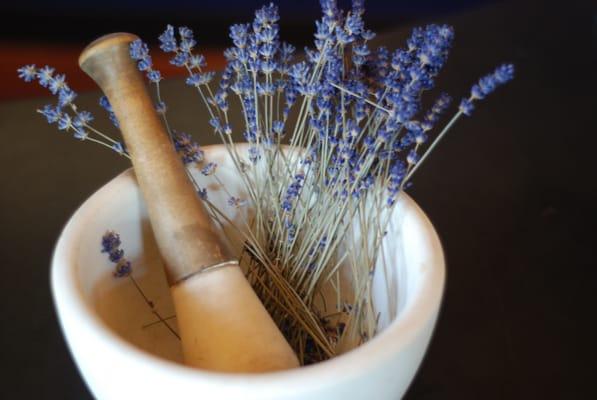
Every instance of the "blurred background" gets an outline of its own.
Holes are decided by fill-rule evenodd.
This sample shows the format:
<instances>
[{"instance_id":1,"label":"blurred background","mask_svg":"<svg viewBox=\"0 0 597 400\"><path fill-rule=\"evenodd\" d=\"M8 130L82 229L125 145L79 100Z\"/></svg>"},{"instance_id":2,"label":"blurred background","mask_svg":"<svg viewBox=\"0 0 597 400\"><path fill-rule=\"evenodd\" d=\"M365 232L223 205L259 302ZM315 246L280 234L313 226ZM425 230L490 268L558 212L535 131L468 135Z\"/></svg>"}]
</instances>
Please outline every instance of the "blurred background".
<instances>
[{"instance_id":1,"label":"blurred background","mask_svg":"<svg viewBox=\"0 0 597 400\"><path fill-rule=\"evenodd\" d=\"M222 50L229 45L228 28L233 23L248 22L252 20L254 10L269 2L269 0L228 0L224 1L172 0L167 2L155 0L107 0L99 1L57 0L51 1L34 0L30 1L3 1L0 10L3 17L0 26L0 72L4 82L0 94L1 101L47 94L37 85L25 85L17 79L15 70L22 65L31 63L52 65L59 71L66 73L71 87L76 91L86 91L95 88L93 82L78 70L77 57L83 47L93 39L107 33L121 31L136 33L151 44L156 42L158 36L168 23L176 26L187 25L195 31L198 45L213 69L220 69L223 64ZM399 0L368 0L366 4L368 25L377 32L396 28L415 20L454 13L491 3L491 0L421 0L417 1ZM320 15L319 0L276 0L280 10L282 38L301 48L312 40L315 19ZM156 67L168 77L184 74L183 70L170 66L168 58L159 52L154 53ZM350 0L338 1L348 8Z\"/></svg>"}]
</instances>

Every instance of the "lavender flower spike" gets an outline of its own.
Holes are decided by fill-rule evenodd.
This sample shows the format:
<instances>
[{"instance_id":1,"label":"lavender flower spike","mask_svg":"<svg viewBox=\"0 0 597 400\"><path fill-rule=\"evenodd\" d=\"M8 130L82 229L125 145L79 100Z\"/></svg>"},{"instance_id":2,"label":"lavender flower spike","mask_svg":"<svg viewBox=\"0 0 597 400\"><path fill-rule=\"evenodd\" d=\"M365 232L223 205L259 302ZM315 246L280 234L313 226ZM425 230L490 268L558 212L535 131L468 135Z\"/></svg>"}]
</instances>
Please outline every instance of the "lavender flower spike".
<instances>
[{"instance_id":1,"label":"lavender flower spike","mask_svg":"<svg viewBox=\"0 0 597 400\"><path fill-rule=\"evenodd\" d=\"M111 262L115 264L115 269L113 272L114 278L121 278L128 277L133 283L135 288L139 293L152 312L158 319L176 338L180 339L179 335L176 332L160 314L156 309L155 304L148 298L132 275L132 264L128 259L124 257L124 250L120 248L121 244L120 236L116 231L109 230L102 236L101 245L101 253L108 253L109 259Z\"/></svg>"},{"instance_id":2,"label":"lavender flower spike","mask_svg":"<svg viewBox=\"0 0 597 400\"><path fill-rule=\"evenodd\" d=\"M112 263L116 264L113 274L117 278L129 276L132 270L130 261L127 260L124 256L124 250L120 248L121 242L119 234L114 231L108 231L102 236L101 247L101 253L108 253L109 259Z\"/></svg>"},{"instance_id":3,"label":"lavender flower spike","mask_svg":"<svg viewBox=\"0 0 597 400\"><path fill-rule=\"evenodd\" d=\"M204 159L204 152L197 143L193 142L191 136L183 132L179 132L173 131L173 137L175 149L181 158L184 164L188 164L198 162L202 162Z\"/></svg>"},{"instance_id":4,"label":"lavender flower spike","mask_svg":"<svg viewBox=\"0 0 597 400\"><path fill-rule=\"evenodd\" d=\"M481 78L471 89L471 94L469 98L462 99L459 109L465 115L470 116L474 108L473 102L484 98L500 86L512 80L514 76L514 68L513 64L503 64L497 68L491 73Z\"/></svg>"},{"instance_id":5,"label":"lavender flower spike","mask_svg":"<svg viewBox=\"0 0 597 400\"><path fill-rule=\"evenodd\" d=\"M19 77L28 82L37 79L39 85L47 89L57 97L57 105L48 104L37 111L45 117L48 123L52 124L56 124L59 130L64 131L71 132L74 138L80 140L88 140L109 148L123 155L128 156L120 144L111 138L93 128L89 124L94 118L90 112L81 110L75 105L75 100L78 94L70 88L66 81L65 74L54 74L55 68L46 65L38 70L35 65L27 65L17 69ZM106 98L104 97L100 100L100 104L107 109L113 122L117 125L116 119ZM96 137L89 137L92 132Z\"/></svg>"},{"instance_id":6,"label":"lavender flower spike","mask_svg":"<svg viewBox=\"0 0 597 400\"><path fill-rule=\"evenodd\" d=\"M130 43L129 47L129 51L130 55L133 60L137 61L137 66L140 71L146 72L146 75L149 80L154 83L158 83L162 79L160 71L154 69L152 61L147 44L138 39Z\"/></svg>"}]
</instances>

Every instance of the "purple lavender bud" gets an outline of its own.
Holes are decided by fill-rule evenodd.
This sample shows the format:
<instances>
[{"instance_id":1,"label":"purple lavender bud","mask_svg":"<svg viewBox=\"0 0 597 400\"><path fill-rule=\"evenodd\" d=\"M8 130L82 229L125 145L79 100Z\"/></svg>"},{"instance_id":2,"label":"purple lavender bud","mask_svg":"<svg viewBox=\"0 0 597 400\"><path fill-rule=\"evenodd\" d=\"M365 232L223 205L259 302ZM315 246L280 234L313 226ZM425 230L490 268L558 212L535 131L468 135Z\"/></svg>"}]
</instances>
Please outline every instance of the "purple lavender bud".
<instances>
[{"instance_id":1,"label":"purple lavender bud","mask_svg":"<svg viewBox=\"0 0 597 400\"><path fill-rule=\"evenodd\" d=\"M361 33L361 37L366 41L369 41L375 38L376 34L376 33L370 30L365 30Z\"/></svg>"},{"instance_id":2,"label":"purple lavender bud","mask_svg":"<svg viewBox=\"0 0 597 400\"><path fill-rule=\"evenodd\" d=\"M72 128L73 126L71 117L67 114L63 113L60 117L58 121L58 129L61 130L68 130Z\"/></svg>"},{"instance_id":3,"label":"purple lavender bud","mask_svg":"<svg viewBox=\"0 0 597 400\"><path fill-rule=\"evenodd\" d=\"M336 1L334 0L320 0L320 4L322 9L322 11L326 16L331 17L335 15L338 11Z\"/></svg>"},{"instance_id":4,"label":"purple lavender bud","mask_svg":"<svg viewBox=\"0 0 597 400\"><path fill-rule=\"evenodd\" d=\"M217 166L218 165L214 162L209 162L208 164L204 166L201 170L201 173L206 176L208 176L212 175L216 172Z\"/></svg>"},{"instance_id":5,"label":"purple lavender bud","mask_svg":"<svg viewBox=\"0 0 597 400\"><path fill-rule=\"evenodd\" d=\"M215 117L215 118L210 119L209 124L217 131L222 131L222 125L219 119L220 118Z\"/></svg>"},{"instance_id":6,"label":"purple lavender bud","mask_svg":"<svg viewBox=\"0 0 597 400\"><path fill-rule=\"evenodd\" d=\"M147 73L147 77L151 82L156 83L160 83L158 82L162 79L160 71L154 70L152 70Z\"/></svg>"},{"instance_id":7,"label":"purple lavender bud","mask_svg":"<svg viewBox=\"0 0 597 400\"><path fill-rule=\"evenodd\" d=\"M189 59L188 63L190 68L195 68L199 69L203 68L207 65L205 57L202 55L192 55Z\"/></svg>"},{"instance_id":8,"label":"purple lavender bud","mask_svg":"<svg viewBox=\"0 0 597 400\"><path fill-rule=\"evenodd\" d=\"M255 18L253 24L253 30L256 32L266 27L276 23L279 19L278 10L277 6L272 3L268 5L264 6L260 9L255 12Z\"/></svg>"},{"instance_id":9,"label":"purple lavender bud","mask_svg":"<svg viewBox=\"0 0 597 400\"><path fill-rule=\"evenodd\" d=\"M48 84L48 88L52 94L56 95L61 89L67 88L67 86L65 80L65 76L64 74L60 74L55 76L50 80Z\"/></svg>"},{"instance_id":10,"label":"purple lavender bud","mask_svg":"<svg viewBox=\"0 0 597 400\"><path fill-rule=\"evenodd\" d=\"M60 107L64 107L68 105L72 104L77 95L76 93L67 87L66 88L60 89L58 93L58 103Z\"/></svg>"},{"instance_id":11,"label":"purple lavender bud","mask_svg":"<svg viewBox=\"0 0 597 400\"><path fill-rule=\"evenodd\" d=\"M190 58L190 56L192 51L196 44L196 41L193 39L182 39L180 43L179 50L184 53L188 54Z\"/></svg>"},{"instance_id":12,"label":"purple lavender bud","mask_svg":"<svg viewBox=\"0 0 597 400\"><path fill-rule=\"evenodd\" d=\"M305 175L302 173L297 173L294 178L292 182L287 189L285 196L282 201L281 206L282 210L288 212L292 211L293 204L296 198L298 198L302 189L305 178Z\"/></svg>"},{"instance_id":13,"label":"purple lavender bud","mask_svg":"<svg viewBox=\"0 0 597 400\"><path fill-rule=\"evenodd\" d=\"M173 133L173 137L175 149L177 151L181 151L185 149L186 147L192 143L191 136L186 133L182 132L174 131Z\"/></svg>"},{"instance_id":14,"label":"purple lavender bud","mask_svg":"<svg viewBox=\"0 0 597 400\"><path fill-rule=\"evenodd\" d=\"M123 155L125 151L123 146L120 142L116 142L111 146L113 151L118 152L116 153Z\"/></svg>"},{"instance_id":15,"label":"purple lavender bud","mask_svg":"<svg viewBox=\"0 0 597 400\"><path fill-rule=\"evenodd\" d=\"M174 31L174 27L168 24L166 29L159 37L160 44L160 48L165 52L173 52L177 51L178 47L175 36Z\"/></svg>"},{"instance_id":16,"label":"purple lavender bud","mask_svg":"<svg viewBox=\"0 0 597 400\"><path fill-rule=\"evenodd\" d=\"M101 253L109 253L118 248L121 244L120 235L114 231L108 231L102 236L101 247Z\"/></svg>"},{"instance_id":17,"label":"purple lavender bud","mask_svg":"<svg viewBox=\"0 0 597 400\"><path fill-rule=\"evenodd\" d=\"M84 140L88 137L88 133L82 128L76 127L75 129L74 127L74 132L73 136L75 139L83 141Z\"/></svg>"},{"instance_id":18,"label":"purple lavender bud","mask_svg":"<svg viewBox=\"0 0 597 400\"><path fill-rule=\"evenodd\" d=\"M137 39L130 43L129 48L129 52L132 59L138 61L147 58L149 55L149 50L147 44L140 39Z\"/></svg>"},{"instance_id":19,"label":"purple lavender bud","mask_svg":"<svg viewBox=\"0 0 597 400\"><path fill-rule=\"evenodd\" d=\"M213 78L215 76L215 72L211 72L193 74L189 77L186 80L186 84L192 86L199 87L199 86L208 84Z\"/></svg>"},{"instance_id":20,"label":"purple lavender bud","mask_svg":"<svg viewBox=\"0 0 597 400\"><path fill-rule=\"evenodd\" d=\"M275 71L277 67L277 63L271 60L266 60L268 61L264 61L260 62L259 69L262 73L267 74L265 75L270 74Z\"/></svg>"},{"instance_id":21,"label":"purple lavender bud","mask_svg":"<svg viewBox=\"0 0 597 400\"><path fill-rule=\"evenodd\" d=\"M273 132L280 136L283 136L284 130L284 122L279 120L277 120L272 123L272 128Z\"/></svg>"},{"instance_id":22,"label":"purple lavender bud","mask_svg":"<svg viewBox=\"0 0 597 400\"><path fill-rule=\"evenodd\" d=\"M451 97L446 93L441 93L440 95L429 111L425 115L421 124L424 131L429 131L436 124L440 117L447 109L451 102Z\"/></svg>"},{"instance_id":23,"label":"purple lavender bud","mask_svg":"<svg viewBox=\"0 0 597 400\"><path fill-rule=\"evenodd\" d=\"M151 69L152 67L152 60L150 56L146 56L145 58L140 59L138 63L137 64L138 69L141 71L147 71Z\"/></svg>"},{"instance_id":24,"label":"purple lavender bud","mask_svg":"<svg viewBox=\"0 0 597 400\"><path fill-rule=\"evenodd\" d=\"M37 76L37 72L36 65L32 64L31 65L27 65L17 69L18 75L19 78L24 80L25 82L29 82L33 81L36 77Z\"/></svg>"},{"instance_id":25,"label":"purple lavender bud","mask_svg":"<svg viewBox=\"0 0 597 400\"><path fill-rule=\"evenodd\" d=\"M244 48L247 43L247 37L249 28L248 24L235 24L230 27L230 32L229 36L233 41L234 45L239 48Z\"/></svg>"},{"instance_id":26,"label":"purple lavender bud","mask_svg":"<svg viewBox=\"0 0 597 400\"><path fill-rule=\"evenodd\" d=\"M364 0L353 0L352 3L352 14L359 15L363 15L365 11L364 2L365 4Z\"/></svg>"},{"instance_id":27,"label":"purple lavender bud","mask_svg":"<svg viewBox=\"0 0 597 400\"><path fill-rule=\"evenodd\" d=\"M357 35L360 35L364 28L364 22L360 14L350 14L346 20L345 25L345 32L353 38Z\"/></svg>"},{"instance_id":28,"label":"purple lavender bud","mask_svg":"<svg viewBox=\"0 0 597 400\"><path fill-rule=\"evenodd\" d=\"M228 198L227 203L229 205L236 208L239 208L247 204L247 201L233 196L232 196Z\"/></svg>"},{"instance_id":29,"label":"purple lavender bud","mask_svg":"<svg viewBox=\"0 0 597 400\"><path fill-rule=\"evenodd\" d=\"M109 118L113 124L114 126L119 127L119 123L114 113L111 105L108 100L106 96L102 96L101 98L100 96L99 102L100 106L105 109L108 113Z\"/></svg>"},{"instance_id":30,"label":"purple lavender bud","mask_svg":"<svg viewBox=\"0 0 597 400\"><path fill-rule=\"evenodd\" d=\"M199 188L197 192L198 195L200 199L205 200L209 199L208 198L207 189L205 188Z\"/></svg>"},{"instance_id":31,"label":"purple lavender bud","mask_svg":"<svg viewBox=\"0 0 597 400\"><path fill-rule=\"evenodd\" d=\"M109 102L108 98L105 96L101 96L99 100L99 105L107 111L109 112L113 112L113 110L111 105Z\"/></svg>"},{"instance_id":32,"label":"purple lavender bud","mask_svg":"<svg viewBox=\"0 0 597 400\"><path fill-rule=\"evenodd\" d=\"M108 115L110 120L115 127L119 128L119 122L115 114L113 113L109 113Z\"/></svg>"},{"instance_id":33,"label":"purple lavender bud","mask_svg":"<svg viewBox=\"0 0 597 400\"><path fill-rule=\"evenodd\" d=\"M185 65L188 61L189 59L189 55L188 53L180 52L175 55L175 57L170 60L170 63L176 66L181 67Z\"/></svg>"},{"instance_id":34,"label":"purple lavender bud","mask_svg":"<svg viewBox=\"0 0 597 400\"><path fill-rule=\"evenodd\" d=\"M187 163L192 162L202 162L205 158L203 151L203 150L200 145L194 142L188 145L185 153L185 157L187 161Z\"/></svg>"},{"instance_id":35,"label":"purple lavender bud","mask_svg":"<svg viewBox=\"0 0 597 400\"><path fill-rule=\"evenodd\" d=\"M272 44L277 41L279 33L279 29L275 26L268 26L259 32L256 36L258 41L264 43L268 44Z\"/></svg>"},{"instance_id":36,"label":"purple lavender bud","mask_svg":"<svg viewBox=\"0 0 597 400\"><path fill-rule=\"evenodd\" d=\"M91 113L87 111L82 111L78 113L77 113L74 119L73 124L76 128L81 128L85 126L94 119Z\"/></svg>"},{"instance_id":37,"label":"purple lavender bud","mask_svg":"<svg viewBox=\"0 0 597 400\"><path fill-rule=\"evenodd\" d=\"M257 136L255 132L251 130L246 130L248 131L243 132L243 136L246 141L250 143L255 143L257 138Z\"/></svg>"},{"instance_id":38,"label":"purple lavender bud","mask_svg":"<svg viewBox=\"0 0 597 400\"><path fill-rule=\"evenodd\" d=\"M413 165L417 163L419 159L419 156L414 149L412 149L407 156L407 162L409 165Z\"/></svg>"},{"instance_id":39,"label":"purple lavender bud","mask_svg":"<svg viewBox=\"0 0 597 400\"><path fill-rule=\"evenodd\" d=\"M270 43L266 43L266 44L261 45L259 49L259 54L265 58L270 58L274 56L274 55L277 50L276 46Z\"/></svg>"},{"instance_id":40,"label":"purple lavender bud","mask_svg":"<svg viewBox=\"0 0 597 400\"><path fill-rule=\"evenodd\" d=\"M335 32L336 38L338 42L342 45L346 45L351 43L355 40L354 36L337 26Z\"/></svg>"},{"instance_id":41,"label":"purple lavender bud","mask_svg":"<svg viewBox=\"0 0 597 400\"><path fill-rule=\"evenodd\" d=\"M472 86L471 93L471 100L482 99L492 92L498 87L512 80L514 76L514 66L511 64L503 64L491 73L481 78L477 84Z\"/></svg>"},{"instance_id":42,"label":"purple lavender bud","mask_svg":"<svg viewBox=\"0 0 597 400\"><path fill-rule=\"evenodd\" d=\"M43 87L48 87L49 84L55 71L56 70L52 67L51 67L47 65L38 71L37 75L39 84Z\"/></svg>"},{"instance_id":43,"label":"purple lavender bud","mask_svg":"<svg viewBox=\"0 0 597 400\"><path fill-rule=\"evenodd\" d=\"M161 114L165 114L167 110L167 108L166 103L162 101L158 101L155 105L155 109L157 113Z\"/></svg>"},{"instance_id":44,"label":"purple lavender bud","mask_svg":"<svg viewBox=\"0 0 597 400\"><path fill-rule=\"evenodd\" d=\"M250 147L248 150L249 156L249 160L254 164L259 160L261 159L261 154L260 150L256 147Z\"/></svg>"},{"instance_id":45,"label":"purple lavender bud","mask_svg":"<svg viewBox=\"0 0 597 400\"><path fill-rule=\"evenodd\" d=\"M188 40L193 38L193 31L189 28L185 26L182 26L178 28L179 34L181 38L182 39L186 39Z\"/></svg>"},{"instance_id":46,"label":"purple lavender bud","mask_svg":"<svg viewBox=\"0 0 597 400\"><path fill-rule=\"evenodd\" d=\"M296 82L300 84L304 84L307 83L307 77L309 73L309 68L306 62L301 62L292 66L289 72L289 76L293 78Z\"/></svg>"},{"instance_id":47,"label":"purple lavender bud","mask_svg":"<svg viewBox=\"0 0 597 400\"><path fill-rule=\"evenodd\" d=\"M176 151L179 155L185 165L191 163L202 162L204 159L204 152L198 144L192 140L191 136L183 132L174 132L173 134L174 146Z\"/></svg>"},{"instance_id":48,"label":"purple lavender bud","mask_svg":"<svg viewBox=\"0 0 597 400\"><path fill-rule=\"evenodd\" d=\"M47 122L51 124L56 122L60 119L61 115L61 111L59 107L54 106L50 105L45 105L41 110L37 110L47 119Z\"/></svg>"},{"instance_id":49,"label":"purple lavender bud","mask_svg":"<svg viewBox=\"0 0 597 400\"><path fill-rule=\"evenodd\" d=\"M115 277L120 278L128 276L131 274L132 270L131 262L127 260L123 259L117 265L113 274Z\"/></svg>"},{"instance_id":50,"label":"purple lavender bud","mask_svg":"<svg viewBox=\"0 0 597 400\"><path fill-rule=\"evenodd\" d=\"M124 250L117 248L113 249L109 252L109 258L113 263L117 263L123 258L124 254Z\"/></svg>"},{"instance_id":51,"label":"purple lavender bud","mask_svg":"<svg viewBox=\"0 0 597 400\"><path fill-rule=\"evenodd\" d=\"M280 47L280 61L286 63L290 61L295 51L295 47L288 43L284 42L283 42Z\"/></svg>"},{"instance_id":52,"label":"purple lavender bud","mask_svg":"<svg viewBox=\"0 0 597 400\"><path fill-rule=\"evenodd\" d=\"M463 98L459 106L459 110L464 114L468 116L471 116L474 109L473 101Z\"/></svg>"}]
</instances>

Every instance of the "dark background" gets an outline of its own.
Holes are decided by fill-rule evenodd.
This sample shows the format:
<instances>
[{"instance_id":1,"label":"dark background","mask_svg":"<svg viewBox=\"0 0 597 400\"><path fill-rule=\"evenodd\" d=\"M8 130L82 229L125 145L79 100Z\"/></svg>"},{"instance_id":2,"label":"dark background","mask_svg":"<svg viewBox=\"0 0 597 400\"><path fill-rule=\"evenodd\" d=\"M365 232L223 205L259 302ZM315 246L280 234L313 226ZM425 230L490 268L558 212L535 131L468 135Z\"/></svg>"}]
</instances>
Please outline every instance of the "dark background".
<instances>
[{"instance_id":1,"label":"dark background","mask_svg":"<svg viewBox=\"0 0 597 400\"><path fill-rule=\"evenodd\" d=\"M77 42L82 39L88 41L105 32L117 31L125 29L147 37L156 37L166 23L177 25L185 24L194 28L197 35L204 43L224 45L228 44L228 26L233 23L248 21L252 19L254 10L272 1L262 0L237 0L217 1L171 0L166 3L162 0L104 0L100 2L84 2L76 0L55 0L51 2L36 0L25 2L13 1L4 6L12 21L0 27L0 35L20 41L30 40ZM448 2L439 0L420 0L416 2L403 0L391 1L369 0L366 4L368 22L376 27L393 26L418 17L454 12L492 2L489 0L453 0ZM305 43L309 37L304 30L314 28L314 20L320 13L319 0L274 1L278 5L284 26L284 37L295 42L299 41ZM351 0L338 0L339 4L349 7Z\"/></svg>"},{"instance_id":2,"label":"dark background","mask_svg":"<svg viewBox=\"0 0 597 400\"><path fill-rule=\"evenodd\" d=\"M221 1L179 0L160 1L156 0L119 0L95 1L67 0L32 0L28 1L2 0L0 7L1 14L0 33L0 75L4 76L3 88L0 92L0 100L23 98L42 95L46 93L32 85L23 86L16 78L14 70L25 63L49 64L66 73L74 90L89 90L96 87L79 69L77 63L78 54L86 44L107 32L127 31L135 33L155 46L158 36L168 23L176 26L186 25L194 29L198 43L211 66L216 69L223 69L222 49L230 44L227 28L232 24L252 20L254 10L265 4L269 4L270 0L227 0ZM440 16L480 7L492 0L417 0L374 0L367 2L367 23L376 31L392 29L424 17ZM301 49L312 40L314 21L320 14L319 0L283 0L277 2L283 23L282 38ZM154 53L154 63L171 77L181 76L185 72L171 66L161 52ZM350 5L350 0L340 0L339 4Z\"/></svg>"},{"instance_id":3,"label":"dark background","mask_svg":"<svg viewBox=\"0 0 597 400\"><path fill-rule=\"evenodd\" d=\"M423 2L414 9L403 2L368 2L374 24L384 32L378 41L393 47L402 45L412 25L431 21L450 23L457 29L453 52L438 85L458 98L466 94L471 83L503 60L516 63L517 79L480 104L472 119L463 119L418 173L410 193L430 217L441 237L447 259L447 283L443 307L428 353L406 399L558 399L597 398L595 386L595 311L597 287L594 228L597 221L596 113L597 13L593 2L540 2L458 3ZM48 270L52 249L64 223L75 209L99 187L128 166L125 160L91 144L78 142L46 125L34 110L50 100L40 97L16 101L5 97L0 104L0 158L1 216L0 245L2 276L0 283L2 327L0 337L3 383L0 387L0 399L82 399L91 398L69 355L58 326L49 291ZM138 6L143 12L114 16L71 5L72 14L65 20L62 3L41 8L29 2L12 6L3 16L19 23L2 25L0 42L27 48L73 48L63 58L76 67L76 57L87 39L112 30L129 30L155 37L167 22L185 22L197 30L206 46L221 47L224 27L203 28L212 7L180 3L193 13L171 12L172 5L156 2ZM175 127L193 134L203 144L218 142L212 135L203 135L198 100L175 78L163 86ZM291 29L299 41L307 42L318 8L314 2L281 3L283 36ZM253 3L236 1L219 20L249 19ZM81 95L80 104L99 115L96 92ZM2 75L3 90L11 86L14 75ZM2 64L14 63L14 53L2 54ZM39 53L28 53L31 61L41 63ZM103 2L102 7L116 7L123 2ZM92 86L81 76L81 90ZM99 121L98 126L110 130L108 121Z\"/></svg>"}]
</instances>

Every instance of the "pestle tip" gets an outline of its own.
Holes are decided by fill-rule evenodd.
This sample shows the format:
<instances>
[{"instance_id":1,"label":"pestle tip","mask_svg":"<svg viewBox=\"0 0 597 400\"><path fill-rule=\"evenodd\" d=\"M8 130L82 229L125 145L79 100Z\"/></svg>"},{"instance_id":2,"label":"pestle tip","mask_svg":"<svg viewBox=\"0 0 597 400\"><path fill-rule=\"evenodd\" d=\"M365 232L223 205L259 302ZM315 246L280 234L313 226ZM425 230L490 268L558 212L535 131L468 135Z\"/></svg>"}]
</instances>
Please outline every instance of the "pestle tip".
<instances>
[{"instance_id":1,"label":"pestle tip","mask_svg":"<svg viewBox=\"0 0 597 400\"><path fill-rule=\"evenodd\" d=\"M87 61L103 51L103 50L123 44L127 45L133 41L140 38L132 33L119 32L101 36L92 42L84 49L79 57L79 65L82 69L86 69L83 66Z\"/></svg>"}]
</instances>

